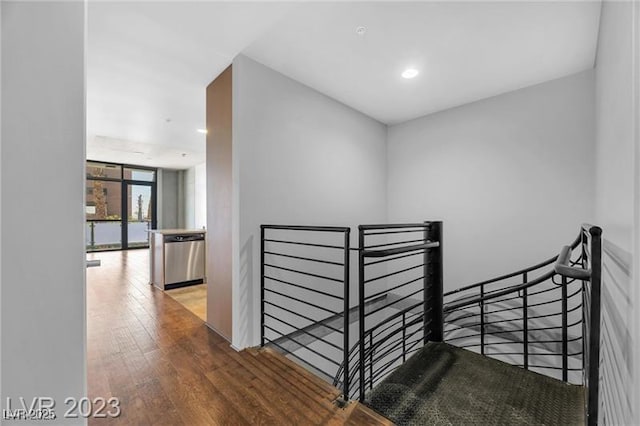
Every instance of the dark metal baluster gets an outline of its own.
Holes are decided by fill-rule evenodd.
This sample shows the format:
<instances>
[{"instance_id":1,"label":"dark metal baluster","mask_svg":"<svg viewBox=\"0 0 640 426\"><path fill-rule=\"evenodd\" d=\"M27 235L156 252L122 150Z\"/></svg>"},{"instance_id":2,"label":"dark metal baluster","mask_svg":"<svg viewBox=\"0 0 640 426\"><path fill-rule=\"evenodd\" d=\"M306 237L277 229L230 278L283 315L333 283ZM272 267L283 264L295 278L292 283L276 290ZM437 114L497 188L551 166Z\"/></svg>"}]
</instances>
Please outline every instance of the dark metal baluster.
<instances>
[{"instance_id":1,"label":"dark metal baluster","mask_svg":"<svg viewBox=\"0 0 640 426\"><path fill-rule=\"evenodd\" d=\"M601 310L601 286L602 244L602 229L598 227L591 227L589 231L591 235L591 283L590 287L591 295L591 300L589 324L590 335L588 377L588 408L587 425L594 426L598 424L598 409L600 346Z\"/></svg>"},{"instance_id":2,"label":"dark metal baluster","mask_svg":"<svg viewBox=\"0 0 640 426\"><path fill-rule=\"evenodd\" d=\"M372 389L373 387L373 338L373 334L369 334L369 345L370 349L369 362L369 378L370 384L369 388Z\"/></svg>"},{"instance_id":3,"label":"dark metal baluster","mask_svg":"<svg viewBox=\"0 0 640 426\"><path fill-rule=\"evenodd\" d=\"M344 236L344 294L343 298L344 304L343 350L343 400L346 402L349 398L349 350L350 346L349 341L349 315L350 305L349 301L350 283L350 229L346 229Z\"/></svg>"},{"instance_id":4,"label":"dark metal baluster","mask_svg":"<svg viewBox=\"0 0 640 426\"><path fill-rule=\"evenodd\" d=\"M365 296L364 289L365 270L364 257L364 250L365 242L364 231L360 225L359 230L359 286L359 305L358 309L359 313L359 372L359 400L363 402L365 394L365 346L365 323L364 300Z\"/></svg>"},{"instance_id":5,"label":"dark metal baluster","mask_svg":"<svg viewBox=\"0 0 640 426\"><path fill-rule=\"evenodd\" d=\"M529 360L528 345L528 290L526 287L523 291L523 343L524 349L523 347L524 360L523 364L525 369L528 369ZM523 272L523 283L526 283L528 279L527 272Z\"/></svg>"},{"instance_id":6,"label":"dark metal baluster","mask_svg":"<svg viewBox=\"0 0 640 426\"><path fill-rule=\"evenodd\" d=\"M431 300L430 306L431 312L431 321L430 328L427 323L428 317L425 310L424 321L424 340L425 344L429 340L436 342L443 342L444 323L443 306L443 223L440 221L434 221L429 223L428 232L428 240L435 242L439 242L439 246L435 248L426 249L425 259L425 263L428 263L429 279L425 278L425 287L428 283L430 290L429 296ZM428 293L425 290L425 302ZM424 309L427 310L427 303L425 303Z\"/></svg>"},{"instance_id":7,"label":"dark metal baluster","mask_svg":"<svg viewBox=\"0 0 640 426\"><path fill-rule=\"evenodd\" d=\"M568 379L568 338L567 334L568 334L567 326L568 322L567 313L567 303L568 305L567 296L567 278L563 276L562 279L562 380L566 382Z\"/></svg>"},{"instance_id":8,"label":"dark metal baluster","mask_svg":"<svg viewBox=\"0 0 640 426\"><path fill-rule=\"evenodd\" d=\"M480 285L480 293L481 297L480 304L480 323L481 345L481 354L483 354L484 356L485 350L484 346L485 344L485 328L484 305L484 285Z\"/></svg>"},{"instance_id":9,"label":"dark metal baluster","mask_svg":"<svg viewBox=\"0 0 640 426\"><path fill-rule=\"evenodd\" d=\"M265 284L265 253L265 230L263 226L261 226L261 241L260 256L261 260L260 269L260 301L261 316L260 318L261 322L261 326L260 330L261 334L261 347L263 347L265 343L265 302L265 290L264 292Z\"/></svg>"},{"instance_id":10,"label":"dark metal baluster","mask_svg":"<svg viewBox=\"0 0 640 426\"><path fill-rule=\"evenodd\" d=\"M402 316L402 349L403 355L402 353L403 364L406 360L406 311ZM426 330L422 332L426 334Z\"/></svg>"}]
</instances>

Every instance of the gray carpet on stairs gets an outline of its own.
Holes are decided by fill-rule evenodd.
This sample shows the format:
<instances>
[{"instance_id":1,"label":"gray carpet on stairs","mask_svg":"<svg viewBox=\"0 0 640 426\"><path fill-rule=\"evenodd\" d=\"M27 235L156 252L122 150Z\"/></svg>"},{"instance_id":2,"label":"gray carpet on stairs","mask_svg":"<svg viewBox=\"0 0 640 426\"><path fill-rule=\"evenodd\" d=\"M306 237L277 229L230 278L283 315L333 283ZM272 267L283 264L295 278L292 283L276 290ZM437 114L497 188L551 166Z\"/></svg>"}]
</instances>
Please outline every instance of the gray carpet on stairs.
<instances>
[{"instance_id":1,"label":"gray carpet on stairs","mask_svg":"<svg viewBox=\"0 0 640 426\"><path fill-rule=\"evenodd\" d=\"M584 399L583 387L572 385L535 373L444 343L429 343L382 382L367 394L365 403L399 425L584 425L583 409Z\"/></svg>"}]
</instances>

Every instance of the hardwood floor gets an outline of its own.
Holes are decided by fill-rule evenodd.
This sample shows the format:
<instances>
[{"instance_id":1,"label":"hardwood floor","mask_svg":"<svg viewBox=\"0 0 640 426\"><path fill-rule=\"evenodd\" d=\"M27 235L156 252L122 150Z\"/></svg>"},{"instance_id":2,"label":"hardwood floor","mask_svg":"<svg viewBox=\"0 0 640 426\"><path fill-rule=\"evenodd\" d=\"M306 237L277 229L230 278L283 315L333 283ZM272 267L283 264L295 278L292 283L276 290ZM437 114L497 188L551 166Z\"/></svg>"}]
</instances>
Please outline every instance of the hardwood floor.
<instances>
[{"instance_id":1,"label":"hardwood floor","mask_svg":"<svg viewBox=\"0 0 640 426\"><path fill-rule=\"evenodd\" d=\"M339 393L336 389L277 353L267 350L234 351L223 338L208 328L201 319L161 291L148 284L148 250L89 254L88 258L102 259L102 266L87 269L87 323L88 394L91 399L98 397L119 397L121 404L121 416L114 418L90 418L89 425L233 425L332 424L365 425L391 423L358 403L352 403L344 410L332 403Z\"/></svg>"},{"instance_id":2,"label":"hardwood floor","mask_svg":"<svg viewBox=\"0 0 640 426\"><path fill-rule=\"evenodd\" d=\"M201 284L187 287L172 289L165 292L168 295L204 321L206 321L207 284Z\"/></svg>"}]
</instances>

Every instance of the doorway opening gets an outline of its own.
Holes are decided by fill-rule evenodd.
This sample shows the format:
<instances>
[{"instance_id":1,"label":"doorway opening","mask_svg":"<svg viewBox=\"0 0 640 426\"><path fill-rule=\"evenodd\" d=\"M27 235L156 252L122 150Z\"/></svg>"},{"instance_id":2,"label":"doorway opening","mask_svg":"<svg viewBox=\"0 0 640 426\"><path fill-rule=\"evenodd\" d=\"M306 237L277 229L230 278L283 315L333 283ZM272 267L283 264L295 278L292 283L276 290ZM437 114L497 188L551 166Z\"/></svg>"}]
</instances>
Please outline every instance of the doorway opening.
<instances>
[{"instance_id":1,"label":"doorway opening","mask_svg":"<svg viewBox=\"0 0 640 426\"><path fill-rule=\"evenodd\" d=\"M112 250L122 250L149 247L149 231L157 227L157 169L141 166L104 162L86 161L86 248L88 252Z\"/></svg>"}]
</instances>

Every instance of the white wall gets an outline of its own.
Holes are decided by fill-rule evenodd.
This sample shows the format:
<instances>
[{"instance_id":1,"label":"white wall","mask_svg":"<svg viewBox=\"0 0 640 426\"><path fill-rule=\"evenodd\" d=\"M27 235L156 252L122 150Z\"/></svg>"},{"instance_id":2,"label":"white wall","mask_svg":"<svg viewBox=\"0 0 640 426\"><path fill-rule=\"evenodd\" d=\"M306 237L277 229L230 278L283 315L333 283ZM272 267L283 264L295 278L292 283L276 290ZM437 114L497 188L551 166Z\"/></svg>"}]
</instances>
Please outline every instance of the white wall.
<instances>
[{"instance_id":1,"label":"white wall","mask_svg":"<svg viewBox=\"0 0 640 426\"><path fill-rule=\"evenodd\" d=\"M3 409L9 396L17 403L20 396L29 402L37 396L54 398L57 402L57 420L48 424L85 424L83 419L63 419L65 397L79 398L86 394L85 267L84 236L84 121L84 28L84 2L3 2L1 32L2 80L1 109L2 115L1 186L2 204L1 225L2 283L1 328L2 364L1 398ZM14 424L33 424L20 420Z\"/></svg>"},{"instance_id":2,"label":"white wall","mask_svg":"<svg viewBox=\"0 0 640 426\"><path fill-rule=\"evenodd\" d=\"M637 64L639 44L637 29L639 23L637 7L630 2L606 2L602 6L596 66L596 132L597 148L596 221L603 229L604 249L603 260L602 319L601 372L601 403L600 418L601 424L640 424L640 418L637 412L638 390L638 353L636 349L634 366L633 342L638 349L639 327L632 314L640 305L638 285L638 239L634 248L634 235L638 235L640 225L636 215L634 231L634 209L637 213L640 187L639 174L637 129L638 75ZM634 374L636 394L634 398Z\"/></svg>"},{"instance_id":3,"label":"white wall","mask_svg":"<svg viewBox=\"0 0 640 426\"><path fill-rule=\"evenodd\" d=\"M206 227L206 163L202 163L184 171L185 225L189 229L198 229Z\"/></svg>"},{"instance_id":4,"label":"white wall","mask_svg":"<svg viewBox=\"0 0 640 426\"><path fill-rule=\"evenodd\" d=\"M594 103L592 70L484 100L390 127L388 131L388 220L394 222L440 219L444 221L444 261L445 291L528 266L557 254L562 245L570 243L578 234L580 223L593 220L594 184Z\"/></svg>"},{"instance_id":5,"label":"white wall","mask_svg":"<svg viewBox=\"0 0 640 426\"><path fill-rule=\"evenodd\" d=\"M386 222L386 147L386 126L340 103L243 56L238 56L233 63L233 134L234 214L233 343L237 347L259 343L259 261L260 223L355 226L359 223Z\"/></svg>"}]
</instances>

